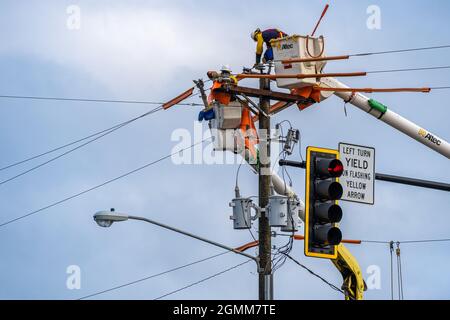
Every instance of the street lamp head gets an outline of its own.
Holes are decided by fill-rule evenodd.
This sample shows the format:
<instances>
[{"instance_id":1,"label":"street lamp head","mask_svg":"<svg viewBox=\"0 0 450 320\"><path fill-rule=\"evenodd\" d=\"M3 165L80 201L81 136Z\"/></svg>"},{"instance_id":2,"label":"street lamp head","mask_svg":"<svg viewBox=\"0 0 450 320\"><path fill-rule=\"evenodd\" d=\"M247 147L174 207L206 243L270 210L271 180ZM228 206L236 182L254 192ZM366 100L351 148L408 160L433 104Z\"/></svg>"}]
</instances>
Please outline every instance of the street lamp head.
<instances>
[{"instance_id":1,"label":"street lamp head","mask_svg":"<svg viewBox=\"0 0 450 320\"><path fill-rule=\"evenodd\" d=\"M100 211L96 213L95 213L93 217L97 224L102 227L109 227L115 222L125 221L129 219L128 215L123 214L119 213L116 213L114 209L109 210L111 211Z\"/></svg>"}]
</instances>

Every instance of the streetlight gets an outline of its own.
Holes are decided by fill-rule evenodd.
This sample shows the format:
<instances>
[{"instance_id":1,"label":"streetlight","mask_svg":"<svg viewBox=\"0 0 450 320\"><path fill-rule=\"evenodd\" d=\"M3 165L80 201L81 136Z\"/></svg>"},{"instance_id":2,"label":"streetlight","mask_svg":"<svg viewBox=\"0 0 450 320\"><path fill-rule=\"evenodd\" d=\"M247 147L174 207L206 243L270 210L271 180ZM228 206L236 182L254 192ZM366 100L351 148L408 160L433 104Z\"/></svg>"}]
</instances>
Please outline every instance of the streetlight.
<instances>
[{"instance_id":1,"label":"streetlight","mask_svg":"<svg viewBox=\"0 0 450 320\"><path fill-rule=\"evenodd\" d=\"M93 218L98 225L105 228L110 227L114 222L118 222L130 220L137 220L142 221L176 232L184 235L221 248L227 250L254 260L259 268L259 262L258 258L235 249L219 243L215 242L176 228L142 217L126 215L127 214L117 213L113 208L109 211L100 211L94 214Z\"/></svg>"},{"instance_id":2,"label":"streetlight","mask_svg":"<svg viewBox=\"0 0 450 320\"><path fill-rule=\"evenodd\" d=\"M125 221L129 219L129 216L115 212L114 208L113 208L109 211L100 211L94 214L94 219L98 225L105 228L109 227L115 222Z\"/></svg>"}]
</instances>

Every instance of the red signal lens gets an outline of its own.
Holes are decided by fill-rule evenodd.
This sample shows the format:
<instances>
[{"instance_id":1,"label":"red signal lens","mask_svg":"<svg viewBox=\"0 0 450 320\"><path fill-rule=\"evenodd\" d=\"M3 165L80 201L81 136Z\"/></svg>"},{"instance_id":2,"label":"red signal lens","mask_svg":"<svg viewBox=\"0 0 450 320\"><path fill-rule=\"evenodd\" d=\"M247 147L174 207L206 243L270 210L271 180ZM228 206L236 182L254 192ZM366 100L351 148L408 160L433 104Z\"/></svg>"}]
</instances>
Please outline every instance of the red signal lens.
<instances>
[{"instance_id":1,"label":"red signal lens","mask_svg":"<svg viewBox=\"0 0 450 320\"><path fill-rule=\"evenodd\" d=\"M337 159L331 161L329 165L328 170L329 174L333 177L340 177L342 174L344 169L343 165L341 161Z\"/></svg>"}]
</instances>

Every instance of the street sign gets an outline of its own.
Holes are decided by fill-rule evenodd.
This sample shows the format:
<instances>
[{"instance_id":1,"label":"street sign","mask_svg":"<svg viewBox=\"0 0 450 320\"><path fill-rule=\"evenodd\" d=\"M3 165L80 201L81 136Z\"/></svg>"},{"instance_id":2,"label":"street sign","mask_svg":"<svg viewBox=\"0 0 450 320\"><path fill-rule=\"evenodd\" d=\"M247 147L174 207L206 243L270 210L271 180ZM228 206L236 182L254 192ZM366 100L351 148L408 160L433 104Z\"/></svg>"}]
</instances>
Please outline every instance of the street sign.
<instances>
[{"instance_id":1,"label":"street sign","mask_svg":"<svg viewBox=\"0 0 450 320\"><path fill-rule=\"evenodd\" d=\"M344 172L340 178L340 182L343 187L343 195L341 200L346 201L361 203L372 205L374 204L374 192L375 170L375 148L361 146L345 143L339 143L340 158L344 166Z\"/></svg>"}]
</instances>

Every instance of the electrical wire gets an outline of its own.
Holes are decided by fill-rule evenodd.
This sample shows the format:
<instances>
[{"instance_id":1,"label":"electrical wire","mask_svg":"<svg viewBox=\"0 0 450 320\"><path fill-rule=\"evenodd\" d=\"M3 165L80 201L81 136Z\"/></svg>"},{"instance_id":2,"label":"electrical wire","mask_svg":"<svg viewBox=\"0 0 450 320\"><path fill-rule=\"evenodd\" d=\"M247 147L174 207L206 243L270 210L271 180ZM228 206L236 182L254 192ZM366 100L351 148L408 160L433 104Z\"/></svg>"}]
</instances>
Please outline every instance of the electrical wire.
<instances>
[{"instance_id":1,"label":"electrical wire","mask_svg":"<svg viewBox=\"0 0 450 320\"><path fill-rule=\"evenodd\" d=\"M132 100L118 100L98 99L76 98L51 97L37 96L33 96L11 95L0 95L0 98L11 99L20 99L43 100L61 101L84 102L108 103L140 104L153 105L161 105L165 102L144 101ZM176 105L195 106L203 106L203 104L191 103L179 103Z\"/></svg>"},{"instance_id":2,"label":"electrical wire","mask_svg":"<svg viewBox=\"0 0 450 320\"><path fill-rule=\"evenodd\" d=\"M435 67L428 67L414 68L398 69L378 70L368 71L365 73L369 74L386 73L403 72L420 71L431 70L450 69L450 66L439 66Z\"/></svg>"},{"instance_id":3,"label":"electrical wire","mask_svg":"<svg viewBox=\"0 0 450 320\"><path fill-rule=\"evenodd\" d=\"M0 181L0 185L5 184L22 176L36 170L69 154L83 147L100 139L105 136L110 134L122 128L127 125L144 117L150 115L164 109L162 107L158 107L138 117L136 117L121 124L108 131L105 132L100 135L95 137L90 140L63 153L50 159L22 172L2 181Z\"/></svg>"},{"instance_id":4,"label":"electrical wire","mask_svg":"<svg viewBox=\"0 0 450 320\"><path fill-rule=\"evenodd\" d=\"M438 46L422 47L405 49L393 50L385 51L371 52L354 54L348 55L351 57L359 57L364 56L379 55L386 54L399 53L429 50L439 49L450 48L450 45L440 45L442 46Z\"/></svg>"},{"instance_id":5,"label":"electrical wire","mask_svg":"<svg viewBox=\"0 0 450 320\"><path fill-rule=\"evenodd\" d=\"M404 241L400 241L401 244L406 244L423 243L441 242L450 242L450 238L446 238L448 239L441 239L423 240L416 240Z\"/></svg>"},{"instance_id":6,"label":"electrical wire","mask_svg":"<svg viewBox=\"0 0 450 320\"><path fill-rule=\"evenodd\" d=\"M0 228L10 224L34 215L38 213L73 199L102 187L116 181L135 173L169 158L174 155L184 151L192 148L210 139L211 138L207 138L190 146L172 153L135 169L116 177L97 185L55 202L23 215L7 221L0 224Z\"/></svg>"},{"instance_id":7,"label":"electrical wire","mask_svg":"<svg viewBox=\"0 0 450 320\"><path fill-rule=\"evenodd\" d=\"M381 244L388 244L391 242L389 241L385 241L369 240L361 240L361 243L366 243Z\"/></svg>"},{"instance_id":8,"label":"electrical wire","mask_svg":"<svg viewBox=\"0 0 450 320\"><path fill-rule=\"evenodd\" d=\"M391 300L394 300L394 292L393 275L393 253L394 249L393 244L394 244L392 240L389 244L390 246L390 280L391 296Z\"/></svg>"},{"instance_id":9,"label":"electrical wire","mask_svg":"<svg viewBox=\"0 0 450 320\"><path fill-rule=\"evenodd\" d=\"M79 101L102 102L131 103L135 103L160 104L157 108L151 110L141 115L115 125L103 130L94 133L84 137L60 146L41 153L30 157L2 167L1 166L0 171L2 171L33 160L65 148L78 143L97 136L109 131L115 131L116 127L121 127L128 124L140 119L156 111L156 109L162 109L162 103L150 102L139 101L119 100L106 100L84 99L61 98L43 97L17 96L0 96L0 98L3 97L23 99L37 99L46 100L65 99L69 99L69 101ZM175 105L203 106L202 104L188 103L179 103ZM191 96L195 96L199 92L194 92ZM207 89L206 91L211 90Z\"/></svg>"},{"instance_id":10,"label":"electrical wire","mask_svg":"<svg viewBox=\"0 0 450 320\"><path fill-rule=\"evenodd\" d=\"M124 122L108 128L94 133L87 136L71 142L49 150L44 152L16 162L5 166L0 168L0 171L2 171L10 168L30 161L46 155L65 148L83 141L101 134L111 130L123 124Z\"/></svg>"},{"instance_id":11,"label":"electrical wire","mask_svg":"<svg viewBox=\"0 0 450 320\"><path fill-rule=\"evenodd\" d=\"M100 139L105 136L110 134L122 128L123 127L132 123L147 116L162 110L164 110L162 106L159 106L145 113L121 123L104 130L95 133L88 136L69 143L42 153L6 166L0 169L0 171L7 169L43 156L65 148L91 138L92 139L63 153L26 170L2 181L0 181L0 186L36 170L73 152L83 147ZM194 96L198 93L193 93ZM103 101L102 99L97 101Z\"/></svg>"},{"instance_id":12,"label":"electrical wire","mask_svg":"<svg viewBox=\"0 0 450 320\"><path fill-rule=\"evenodd\" d=\"M228 272L244 265L253 260L250 259L246 261L224 270L207 277L178 289L165 294L158 297L153 300L159 300L168 296L179 292L199 284Z\"/></svg>"},{"instance_id":13,"label":"electrical wire","mask_svg":"<svg viewBox=\"0 0 450 320\"><path fill-rule=\"evenodd\" d=\"M403 244L410 244L425 243L444 242L450 242L450 238L444 238L442 239L433 239L417 240L399 241L395 241L397 244L397 242ZM390 241L385 241L365 240L361 240L362 243L384 244L389 244L392 242Z\"/></svg>"},{"instance_id":14,"label":"electrical wire","mask_svg":"<svg viewBox=\"0 0 450 320\"><path fill-rule=\"evenodd\" d=\"M339 292L345 295L345 292L341 289L331 283L321 276L317 274L313 271L307 267L302 264L291 256L289 255L287 255L287 259L288 258L295 263L307 271L312 275L316 277L326 284L334 290Z\"/></svg>"},{"instance_id":15,"label":"electrical wire","mask_svg":"<svg viewBox=\"0 0 450 320\"><path fill-rule=\"evenodd\" d=\"M104 290L88 295L82 297L77 299L78 300L83 300L109 292L113 291L132 285L154 278L176 271L207 261L223 255L228 253L231 251L226 251L221 253L199 260L180 266L161 272L136 280L120 285Z\"/></svg>"},{"instance_id":16,"label":"electrical wire","mask_svg":"<svg viewBox=\"0 0 450 320\"><path fill-rule=\"evenodd\" d=\"M434 90L445 90L450 89L450 86L441 86L439 87L432 87L429 89Z\"/></svg>"},{"instance_id":17,"label":"electrical wire","mask_svg":"<svg viewBox=\"0 0 450 320\"><path fill-rule=\"evenodd\" d=\"M400 243L398 242L396 243L397 247L396 249L397 267L397 272L398 292L398 296L399 300L403 300L403 283L402 276L401 263Z\"/></svg>"}]
</instances>

